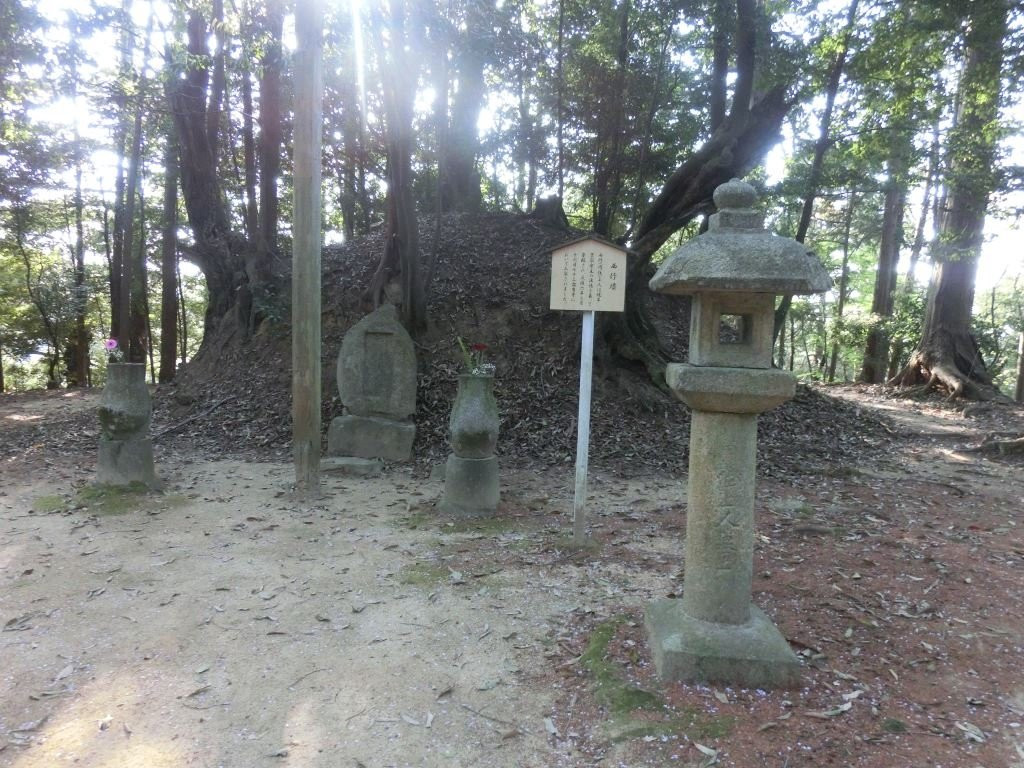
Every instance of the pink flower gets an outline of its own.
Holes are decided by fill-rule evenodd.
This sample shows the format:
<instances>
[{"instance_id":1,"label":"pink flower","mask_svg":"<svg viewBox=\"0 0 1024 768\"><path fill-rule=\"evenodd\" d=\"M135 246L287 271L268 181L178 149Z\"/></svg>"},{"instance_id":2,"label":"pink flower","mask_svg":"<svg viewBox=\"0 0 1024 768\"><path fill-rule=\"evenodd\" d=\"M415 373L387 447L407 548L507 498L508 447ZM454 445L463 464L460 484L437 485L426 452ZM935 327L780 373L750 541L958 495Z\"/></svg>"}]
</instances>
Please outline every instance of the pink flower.
<instances>
[{"instance_id":1,"label":"pink flower","mask_svg":"<svg viewBox=\"0 0 1024 768\"><path fill-rule=\"evenodd\" d=\"M118 343L116 339L111 338L104 341L104 348L107 352L111 352L115 351L118 347Z\"/></svg>"},{"instance_id":2,"label":"pink flower","mask_svg":"<svg viewBox=\"0 0 1024 768\"><path fill-rule=\"evenodd\" d=\"M482 343L475 343L471 345L470 349L477 352L482 352L487 350L487 345Z\"/></svg>"}]
</instances>

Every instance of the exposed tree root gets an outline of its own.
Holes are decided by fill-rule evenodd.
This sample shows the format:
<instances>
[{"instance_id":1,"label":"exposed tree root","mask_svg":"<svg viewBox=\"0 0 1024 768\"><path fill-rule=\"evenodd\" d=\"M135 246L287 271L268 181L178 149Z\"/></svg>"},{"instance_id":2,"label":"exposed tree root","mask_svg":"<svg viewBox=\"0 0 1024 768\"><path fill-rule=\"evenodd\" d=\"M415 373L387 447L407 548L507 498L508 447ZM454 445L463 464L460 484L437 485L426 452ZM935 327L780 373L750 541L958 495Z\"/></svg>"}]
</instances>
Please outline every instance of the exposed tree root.
<instances>
[{"instance_id":1,"label":"exposed tree root","mask_svg":"<svg viewBox=\"0 0 1024 768\"><path fill-rule=\"evenodd\" d=\"M1024 454L1024 436L1010 439L1000 439L993 436L988 436L979 445L966 450L973 452L992 453L997 453L1000 455Z\"/></svg>"},{"instance_id":2,"label":"exposed tree root","mask_svg":"<svg viewBox=\"0 0 1024 768\"><path fill-rule=\"evenodd\" d=\"M920 397L935 389L946 392L949 401L961 398L972 400L1002 400L1006 399L993 384L987 372L975 340L968 334L955 334L940 330L924 341L902 370L888 381L888 385L906 388L899 393L908 397Z\"/></svg>"}]
</instances>

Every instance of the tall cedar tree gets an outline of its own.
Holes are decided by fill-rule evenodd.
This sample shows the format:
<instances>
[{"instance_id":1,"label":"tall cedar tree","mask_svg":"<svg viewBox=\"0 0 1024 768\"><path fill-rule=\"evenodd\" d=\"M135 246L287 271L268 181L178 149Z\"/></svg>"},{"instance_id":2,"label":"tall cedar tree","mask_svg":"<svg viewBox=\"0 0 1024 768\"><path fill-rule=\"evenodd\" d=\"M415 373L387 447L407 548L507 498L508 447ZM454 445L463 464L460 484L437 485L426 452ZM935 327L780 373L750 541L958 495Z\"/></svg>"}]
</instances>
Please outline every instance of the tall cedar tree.
<instances>
[{"instance_id":1,"label":"tall cedar tree","mask_svg":"<svg viewBox=\"0 0 1024 768\"><path fill-rule=\"evenodd\" d=\"M977 0L966 7L964 65L958 89L958 114L947 140L948 196L939 224L939 241L933 255L934 264L921 338L907 365L894 379L894 383L930 388L939 384L953 397L962 396L974 399L989 399L997 395L971 327L977 266L983 239L987 205L997 182L996 150L999 133L998 115L1001 92L1001 75L1009 8L1007 0Z\"/></svg>"}]
</instances>

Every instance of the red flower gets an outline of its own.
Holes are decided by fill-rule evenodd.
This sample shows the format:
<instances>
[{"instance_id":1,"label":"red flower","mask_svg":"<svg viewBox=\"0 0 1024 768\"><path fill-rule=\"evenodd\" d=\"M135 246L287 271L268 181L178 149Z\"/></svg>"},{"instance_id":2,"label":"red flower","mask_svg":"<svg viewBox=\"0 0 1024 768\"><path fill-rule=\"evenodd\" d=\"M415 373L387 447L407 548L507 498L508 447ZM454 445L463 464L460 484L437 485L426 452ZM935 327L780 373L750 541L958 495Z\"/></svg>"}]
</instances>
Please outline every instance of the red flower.
<instances>
[{"instance_id":1,"label":"red flower","mask_svg":"<svg viewBox=\"0 0 1024 768\"><path fill-rule=\"evenodd\" d=\"M470 346L470 349L476 352L482 352L487 350L487 345L482 343L475 343Z\"/></svg>"}]
</instances>

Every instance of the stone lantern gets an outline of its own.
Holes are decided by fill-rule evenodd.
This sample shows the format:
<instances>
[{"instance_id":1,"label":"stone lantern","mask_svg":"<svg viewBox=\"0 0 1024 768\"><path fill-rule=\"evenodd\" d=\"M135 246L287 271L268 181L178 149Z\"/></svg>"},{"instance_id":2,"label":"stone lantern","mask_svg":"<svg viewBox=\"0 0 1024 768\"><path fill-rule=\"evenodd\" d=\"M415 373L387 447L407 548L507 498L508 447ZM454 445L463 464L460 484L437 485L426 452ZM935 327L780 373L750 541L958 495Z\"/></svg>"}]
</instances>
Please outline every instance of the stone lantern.
<instances>
[{"instance_id":1,"label":"stone lantern","mask_svg":"<svg viewBox=\"0 0 1024 768\"><path fill-rule=\"evenodd\" d=\"M764 613L751 603L757 415L795 396L795 379L787 372L772 368L774 299L777 294L809 294L827 291L832 282L816 257L799 242L765 232L762 215L752 209L758 197L750 185L736 178L714 190L717 213L711 216L707 232L681 245L663 264L649 284L653 291L692 295L689 362L670 364L665 375L669 388L692 409L683 599L662 599L647 606L646 624L658 673L664 680L731 683L748 687L789 687L799 683L799 662L782 635Z\"/></svg>"}]
</instances>

